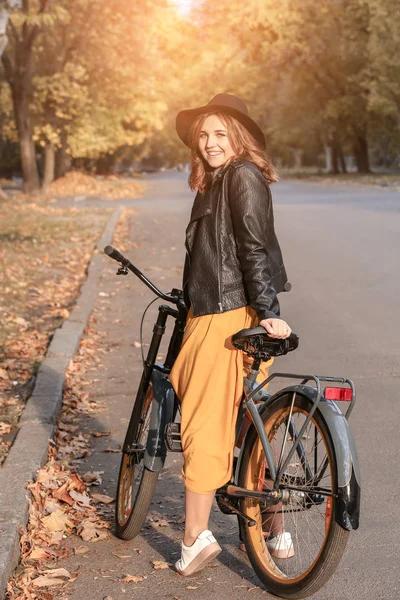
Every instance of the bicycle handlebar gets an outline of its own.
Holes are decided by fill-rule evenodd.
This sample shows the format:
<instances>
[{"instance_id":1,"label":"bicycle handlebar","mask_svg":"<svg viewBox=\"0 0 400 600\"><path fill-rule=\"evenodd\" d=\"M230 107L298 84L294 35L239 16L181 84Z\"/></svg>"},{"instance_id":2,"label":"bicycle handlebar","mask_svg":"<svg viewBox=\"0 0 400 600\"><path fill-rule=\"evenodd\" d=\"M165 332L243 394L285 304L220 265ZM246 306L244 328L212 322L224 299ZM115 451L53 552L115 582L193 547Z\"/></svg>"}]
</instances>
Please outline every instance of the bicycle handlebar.
<instances>
[{"instance_id":1,"label":"bicycle handlebar","mask_svg":"<svg viewBox=\"0 0 400 600\"><path fill-rule=\"evenodd\" d=\"M115 248L108 244L104 249L105 254L120 263L132 272L154 293L162 299L173 304L178 305L182 300L178 292L176 295L171 294L167 294L158 289L156 285L151 282L146 276Z\"/></svg>"},{"instance_id":2,"label":"bicycle handlebar","mask_svg":"<svg viewBox=\"0 0 400 600\"><path fill-rule=\"evenodd\" d=\"M123 256L119 251L110 245L107 245L104 249L104 253L108 255L111 258L121 263L126 266L131 262Z\"/></svg>"}]
</instances>

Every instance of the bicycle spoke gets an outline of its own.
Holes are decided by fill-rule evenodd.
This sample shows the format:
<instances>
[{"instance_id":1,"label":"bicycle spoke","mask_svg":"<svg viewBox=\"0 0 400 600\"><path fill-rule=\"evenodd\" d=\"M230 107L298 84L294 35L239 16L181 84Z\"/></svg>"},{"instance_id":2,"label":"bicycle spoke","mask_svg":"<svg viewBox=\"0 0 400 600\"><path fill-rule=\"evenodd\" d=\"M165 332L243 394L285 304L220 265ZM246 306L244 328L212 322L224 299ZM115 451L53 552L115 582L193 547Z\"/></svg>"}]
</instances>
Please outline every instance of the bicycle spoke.
<instances>
[{"instance_id":1,"label":"bicycle spoke","mask_svg":"<svg viewBox=\"0 0 400 600\"><path fill-rule=\"evenodd\" d=\"M325 441L313 417L307 425L301 438L301 443L282 473L279 488L286 491L285 501L274 507L270 505L263 513L260 509L260 517L265 523L262 529L275 536L282 531L291 533L294 555L290 558L282 552L280 558L274 558L273 551L270 555L269 569L276 568L275 575L284 580L297 578L308 571L317 559L326 542L327 512L327 499L332 495L332 471ZM296 432L301 430L307 417L307 413L297 408L295 394L292 394L285 410L277 411L277 420L269 425L269 438L273 456L278 473L298 439ZM268 478L269 472L264 463L264 455L260 446L259 452L258 489L271 489L273 482ZM267 552L266 541L262 547ZM265 478L262 482L262 472ZM291 539L286 537L282 540Z\"/></svg>"}]
</instances>

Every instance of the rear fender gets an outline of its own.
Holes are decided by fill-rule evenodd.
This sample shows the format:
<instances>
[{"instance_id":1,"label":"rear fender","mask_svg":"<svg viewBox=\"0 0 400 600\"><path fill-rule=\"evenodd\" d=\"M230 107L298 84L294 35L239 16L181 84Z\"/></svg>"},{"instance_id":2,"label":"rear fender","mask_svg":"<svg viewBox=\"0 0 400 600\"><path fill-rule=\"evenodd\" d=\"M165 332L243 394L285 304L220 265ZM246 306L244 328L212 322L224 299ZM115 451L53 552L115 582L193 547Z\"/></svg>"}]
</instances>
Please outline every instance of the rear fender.
<instances>
[{"instance_id":1,"label":"rear fender","mask_svg":"<svg viewBox=\"0 0 400 600\"><path fill-rule=\"evenodd\" d=\"M157 370L153 370L152 381L153 398L150 419L149 435L148 436L144 458L144 466L151 471L160 471L164 464L167 452L165 441L165 431L167 424L173 420L173 416L175 397L175 393L169 380L166 375Z\"/></svg>"},{"instance_id":2,"label":"rear fender","mask_svg":"<svg viewBox=\"0 0 400 600\"><path fill-rule=\"evenodd\" d=\"M330 433L337 463L336 467L337 495L335 502L335 519L340 526L347 530L354 530L358 528L359 524L360 498L360 474L359 463L355 443L347 421L344 415L335 403L322 397L318 405L318 409ZM317 390L311 386L296 385L285 388L270 398L264 408L260 411L262 416L271 404L283 396L296 392L298 395L305 396L314 404L317 399ZM250 436L254 430L254 426L250 427L240 453L236 473L238 478L239 469L243 451Z\"/></svg>"}]
</instances>

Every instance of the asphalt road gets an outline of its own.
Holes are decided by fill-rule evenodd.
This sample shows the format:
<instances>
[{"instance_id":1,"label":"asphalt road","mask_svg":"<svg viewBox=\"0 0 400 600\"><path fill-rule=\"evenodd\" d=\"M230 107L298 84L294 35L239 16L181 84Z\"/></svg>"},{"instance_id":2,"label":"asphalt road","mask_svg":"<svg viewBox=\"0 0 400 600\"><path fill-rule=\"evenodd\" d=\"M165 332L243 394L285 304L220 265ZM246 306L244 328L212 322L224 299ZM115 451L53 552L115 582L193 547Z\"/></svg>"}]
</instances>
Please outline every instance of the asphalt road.
<instances>
[{"instance_id":1,"label":"asphalt road","mask_svg":"<svg viewBox=\"0 0 400 600\"><path fill-rule=\"evenodd\" d=\"M362 472L362 505L360 529L352 534L341 564L329 583L314 598L321 600L397 600L400 596L399 567L399 443L400 325L399 307L400 285L400 197L398 193L372 189L293 182L282 182L273 186L276 225L293 291L281 296L282 315L300 337L300 350L275 362L275 369L350 377L356 382L358 398L351 420L351 427L357 443ZM185 599L194 597L236 600L249 592L255 597L270 597L258 584L245 555L237 550L236 520L213 509L212 529L225 548L215 564L188 582L169 570L153 571L150 560L157 559L173 563L178 554L183 525L173 524L164 528L149 526L133 542L122 542L113 538L93 545L86 556L69 558L60 565L70 569L81 568L81 575L68 589L67 598L93 600L109 596L116 600L132 596L144 600L155 597ZM123 282L117 289L111 276L114 268L106 263L101 290L118 292L112 300L99 299L95 310L101 331L106 335L110 347L103 360L104 366L92 391L104 405L104 410L83 423L87 429L112 428L112 443L122 441L140 371L139 350L131 343L138 338L138 320L151 295L136 281ZM191 205L185 174L168 172L147 178L151 186L145 198L127 203L138 209L129 234L135 245L128 254L160 287L167 289L180 284L184 233ZM180 473L181 459L178 454L170 454L152 509L178 520L183 510L183 488ZM103 470L104 491L114 494L120 455L101 453L109 439L95 439L94 452L81 469ZM145 574L147 579L139 584L120 584L122 573ZM151 328L151 315L145 331L148 336ZM120 559L121 554L132 558Z\"/></svg>"}]
</instances>

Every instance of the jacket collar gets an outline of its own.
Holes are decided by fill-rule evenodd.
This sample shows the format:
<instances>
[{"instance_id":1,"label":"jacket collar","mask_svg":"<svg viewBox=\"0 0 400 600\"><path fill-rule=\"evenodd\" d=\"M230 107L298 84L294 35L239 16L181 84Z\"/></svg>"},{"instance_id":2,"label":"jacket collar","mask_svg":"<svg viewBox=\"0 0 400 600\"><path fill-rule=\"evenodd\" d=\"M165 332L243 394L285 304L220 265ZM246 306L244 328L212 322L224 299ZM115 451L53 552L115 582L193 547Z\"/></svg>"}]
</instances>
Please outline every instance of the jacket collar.
<instances>
[{"instance_id":1,"label":"jacket collar","mask_svg":"<svg viewBox=\"0 0 400 600\"><path fill-rule=\"evenodd\" d=\"M208 190L202 194L198 192L194 201L190 218L189 225L200 218L201 218L212 213L212 206L213 194L210 192L214 191L215 186L221 182L225 175L233 165L238 165L248 161L245 159L236 159L236 160L228 162L228 164L224 165L214 177Z\"/></svg>"}]
</instances>

